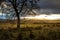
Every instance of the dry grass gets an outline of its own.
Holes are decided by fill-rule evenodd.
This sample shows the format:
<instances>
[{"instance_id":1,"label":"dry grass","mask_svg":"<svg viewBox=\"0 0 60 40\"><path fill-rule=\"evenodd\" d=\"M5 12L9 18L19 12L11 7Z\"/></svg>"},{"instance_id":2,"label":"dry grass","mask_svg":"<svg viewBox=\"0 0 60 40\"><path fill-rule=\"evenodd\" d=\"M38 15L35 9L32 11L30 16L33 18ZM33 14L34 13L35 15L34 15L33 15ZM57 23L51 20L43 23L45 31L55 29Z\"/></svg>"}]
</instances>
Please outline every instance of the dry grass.
<instances>
[{"instance_id":1,"label":"dry grass","mask_svg":"<svg viewBox=\"0 0 60 40\"><path fill-rule=\"evenodd\" d=\"M8 21L1 21L0 24L0 29L1 27L0 32L0 40L60 40L60 21L58 20L54 20L56 21L52 20L53 21L46 20L45 21L39 20L41 21L37 20L22 20L20 24L21 29L18 30L16 27L16 21L10 21L12 20ZM4 30L5 28L7 30ZM2 29L3 27L4 29ZM14 27L15 27L15 28L14 29Z\"/></svg>"},{"instance_id":2,"label":"dry grass","mask_svg":"<svg viewBox=\"0 0 60 40\"><path fill-rule=\"evenodd\" d=\"M32 27L32 28L39 27L60 27L60 20L43 20L45 21L41 20L20 20L20 26L21 28ZM3 29L10 28L16 28L17 24L17 21L15 20L16 21L12 20L7 20L3 21L0 21L0 28L5 28Z\"/></svg>"}]
</instances>

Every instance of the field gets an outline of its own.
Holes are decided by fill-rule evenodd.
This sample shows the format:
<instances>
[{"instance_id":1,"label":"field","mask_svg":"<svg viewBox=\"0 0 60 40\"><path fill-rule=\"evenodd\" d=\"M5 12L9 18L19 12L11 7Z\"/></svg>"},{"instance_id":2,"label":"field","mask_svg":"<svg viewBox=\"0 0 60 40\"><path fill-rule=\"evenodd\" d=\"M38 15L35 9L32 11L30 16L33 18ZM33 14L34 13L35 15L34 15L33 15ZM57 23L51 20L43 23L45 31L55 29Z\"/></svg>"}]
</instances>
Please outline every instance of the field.
<instances>
[{"instance_id":1,"label":"field","mask_svg":"<svg viewBox=\"0 0 60 40\"><path fill-rule=\"evenodd\" d=\"M15 21L11 20L7 21L9 20L4 20L6 21L0 21L0 40L60 40L60 20L20 20L20 29L16 28L16 19Z\"/></svg>"},{"instance_id":2,"label":"field","mask_svg":"<svg viewBox=\"0 0 60 40\"><path fill-rule=\"evenodd\" d=\"M42 27L60 27L60 20L20 20L20 28L33 27L31 28ZM17 21L15 20L2 20L4 21L0 20L0 30L1 28L5 29L12 28L16 28L17 24Z\"/></svg>"}]
</instances>

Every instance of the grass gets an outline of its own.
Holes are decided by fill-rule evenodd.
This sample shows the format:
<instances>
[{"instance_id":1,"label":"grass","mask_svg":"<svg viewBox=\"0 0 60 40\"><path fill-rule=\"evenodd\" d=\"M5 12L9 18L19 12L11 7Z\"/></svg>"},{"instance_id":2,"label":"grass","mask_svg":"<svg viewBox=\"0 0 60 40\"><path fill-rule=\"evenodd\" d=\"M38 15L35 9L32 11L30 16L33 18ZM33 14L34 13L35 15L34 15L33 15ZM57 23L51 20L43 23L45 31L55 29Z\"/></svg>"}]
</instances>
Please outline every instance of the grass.
<instances>
[{"instance_id":1,"label":"grass","mask_svg":"<svg viewBox=\"0 0 60 40\"><path fill-rule=\"evenodd\" d=\"M60 40L60 31L58 29L56 30L52 28L52 29L40 27L39 29L35 28L21 28L19 31L16 27L16 29L7 29L9 30L0 29L0 40Z\"/></svg>"},{"instance_id":2,"label":"grass","mask_svg":"<svg viewBox=\"0 0 60 40\"><path fill-rule=\"evenodd\" d=\"M46 20L45 21L39 20L41 21L37 20L22 20L20 24L20 27L22 28L18 29L16 27L16 23L11 21L8 21L7 23L7 21L3 23L1 21L0 25L1 29L0 27L0 40L60 40L60 21L58 20L50 20L52 21ZM4 28L5 28L5 29L4 30Z\"/></svg>"},{"instance_id":3,"label":"grass","mask_svg":"<svg viewBox=\"0 0 60 40\"><path fill-rule=\"evenodd\" d=\"M42 26L43 27L60 27L60 20L20 20L20 27L22 28L26 27L24 28L29 27L33 27L33 28ZM10 20L6 20L4 21L0 20L0 29L3 28L5 29L10 28L16 28L17 24L16 19L15 21L13 20L14 21Z\"/></svg>"}]
</instances>

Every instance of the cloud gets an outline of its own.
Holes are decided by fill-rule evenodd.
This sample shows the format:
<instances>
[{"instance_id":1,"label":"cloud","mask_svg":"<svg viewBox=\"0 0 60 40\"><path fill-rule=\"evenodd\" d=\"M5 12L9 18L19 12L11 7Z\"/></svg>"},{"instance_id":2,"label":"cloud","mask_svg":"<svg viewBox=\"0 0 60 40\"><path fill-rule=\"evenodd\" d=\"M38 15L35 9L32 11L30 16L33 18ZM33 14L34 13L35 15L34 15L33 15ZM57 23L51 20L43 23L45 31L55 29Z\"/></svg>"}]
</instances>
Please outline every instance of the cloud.
<instances>
[{"instance_id":1,"label":"cloud","mask_svg":"<svg viewBox=\"0 0 60 40\"><path fill-rule=\"evenodd\" d=\"M41 1L37 4L42 8L46 8L55 9L60 9L60 0L39 0Z\"/></svg>"}]
</instances>

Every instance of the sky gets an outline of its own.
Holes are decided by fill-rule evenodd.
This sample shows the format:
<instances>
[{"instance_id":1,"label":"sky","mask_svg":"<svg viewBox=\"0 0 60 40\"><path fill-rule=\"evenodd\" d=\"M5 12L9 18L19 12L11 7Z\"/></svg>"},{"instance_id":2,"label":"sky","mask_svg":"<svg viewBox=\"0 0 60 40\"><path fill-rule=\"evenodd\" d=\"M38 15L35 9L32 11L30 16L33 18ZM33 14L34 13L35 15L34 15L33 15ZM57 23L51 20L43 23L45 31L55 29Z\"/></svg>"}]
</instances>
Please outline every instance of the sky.
<instances>
[{"instance_id":1,"label":"sky","mask_svg":"<svg viewBox=\"0 0 60 40\"><path fill-rule=\"evenodd\" d=\"M41 0L39 1L38 2L38 6L40 6L42 8L47 8L56 9L60 9L60 0ZM18 2L20 2L19 0Z\"/></svg>"},{"instance_id":2,"label":"sky","mask_svg":"<svg viewBox=\"0 0 60 40\"><path fill-rule=\"evenodd\" d=\"M60 13L60 0L41 0L38 2L38 6L43 10L40 10L41 13L42 11L45 12L52 12L56 13L54 12Z\"/></svg>"},{"instance_id":3,"label":"sky","mask_svg":"<svg viewBox=\"0 0 60 40\"><path fill-rule=\"evenodd\" d=\"M47 8L56 9L60 9L60 0L40 0L39 5L41 8Z\"/></svg>"},{"instance_id":4,"label":"sky","mask_svg":"<svg viewBox=\"0 0 60 40\"><path fill-rule=\"evenodd\" d=\"M49 11L47 12L60 12L60 0L41 0L37 2L37 6L41 8L42 9L44 10L42 10L44 13L45 9Z\"/></svg>"},{"instance_id":5,"label":"sky","mask_svg":"<svg viewBox=\"0 0 60 40\"><path fill-rule=\"evenodd\" d=\"M59 19L60 21L60 0L40 0L37 4L38 8L39 7L41 8L38 10L34 10L35 12L41 14L36 16L31 16L23 17L21 18L32 19L40 19L38 20L42 19L53 20L58 20ZM51 15L46 15L46 14L50 14ZM44 13L44 14L43 15L43 13Z\"/></svg>"},{"instance_id":6,"label":"sky","mask_svg":"<svg viewBox=\"0 0 60 40\"><path fill-rule=\"evenodd\" d=\"M54 13L60 14L60 0L41 0L37 2L37 6L41 8L38 10L34 10L35 12L40 14L41 12L41 14L45 13L45 14L49 13L47 14L51 13L49 14L56 14ZM60 19L60 16L59 17Z\"/></svg>"}]
</instances>

